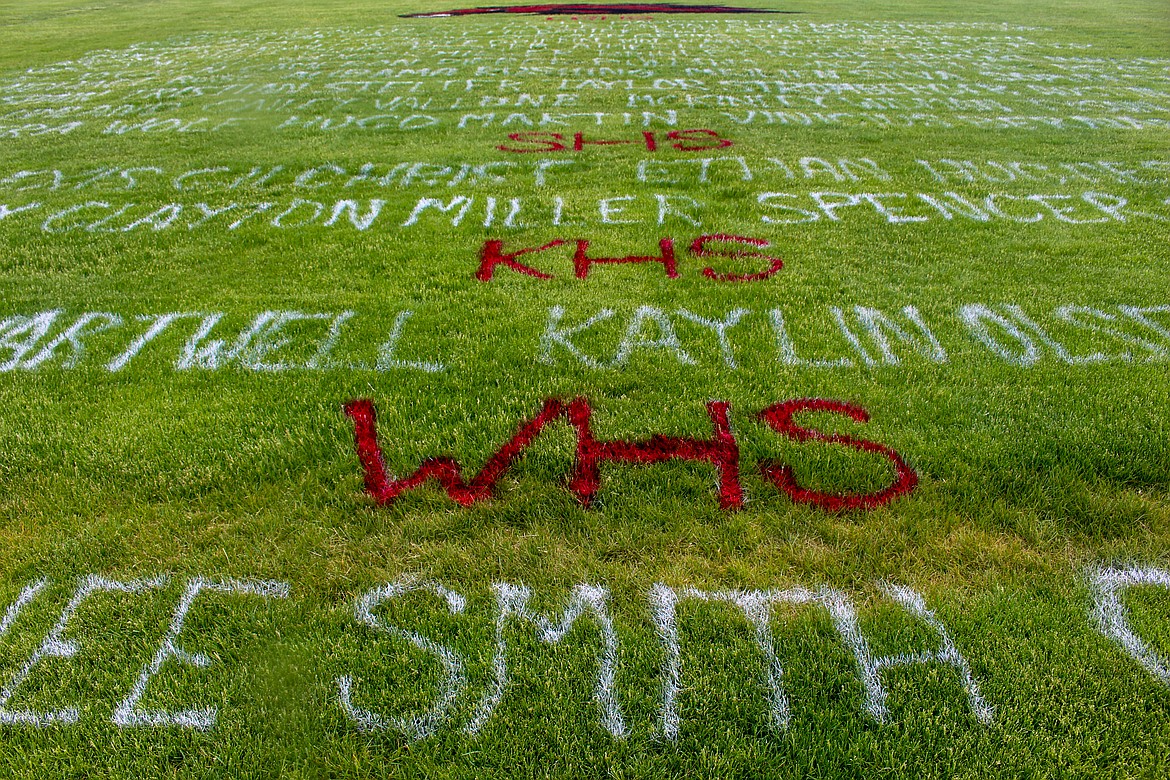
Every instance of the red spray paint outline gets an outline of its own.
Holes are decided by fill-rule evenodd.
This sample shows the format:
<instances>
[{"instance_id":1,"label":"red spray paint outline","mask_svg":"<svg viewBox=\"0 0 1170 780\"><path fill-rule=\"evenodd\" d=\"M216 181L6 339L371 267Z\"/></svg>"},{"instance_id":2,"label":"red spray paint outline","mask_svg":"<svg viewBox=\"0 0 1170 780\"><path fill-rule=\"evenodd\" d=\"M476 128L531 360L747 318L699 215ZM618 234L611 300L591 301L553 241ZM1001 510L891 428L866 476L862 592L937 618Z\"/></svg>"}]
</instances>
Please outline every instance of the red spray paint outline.
<instances>
[{"instance_id":1,"label":"red spray paint outline","mask_svg":"<svg viewBox=\"0 0 1170 780\"><path fill-rule=\"evenodd\" d=\"M729 139L722 138L716 131L702 128L671 131L667 133L667 138L676 142L672 145L676 150L685 152L700 151L706 151L734 146L734 142ZM695 134L707 137L712 143L703 144L701 139L693 138ZM694 142L698 141L701 145L686 145L687 141Z\"/></svg>"},{"instance_id":2,"label":"red spray paint outline","mask_svg":"<svg viewBox=\"0 0 1170 780\"><path fill-rule=\"evenodd\" d=\"M481 261L475 277L480 281L491 281L494 275L494 270L496 266L501 264L523 274L546 280L553 279L552 275L545 273L525 264L516 261L517 257L527 254L544 251L565 244L564 240L556 239L540 247L523 249L510 253L503 253L503 240L486 240L481 251Z\"/></svg>"},{"instance_id":3,"label":"red spray paint outline","mask_svg":"<svg viewBox=\"0 0 1170 780\"><path fill-rule=\"evenodd\" d=\"M797 503L812 503L829 512L854 509L871 509L887 504L897 497L911 492L918 484L918 475L895 450L878 443L842 434L829 434L797 425L793 419L796 414L803 412L826 412L844 415L864 424L871 419L867 411L858 405L829 399L805 398L773 404L756 416L777 432L799 441L816 441L838 444L862 451L885 455L894 465L897 474L894 482L882 490L867 494L855 495L821 492L800 486L791 467L771 460L761 460L758 465L761 475Z\"/></svg>"},{"instance_id":4,"label":"red spray paint outline","mask_svg":"<svg viewBox=\"0 0 1170 780\"><path fill-rule=\"evenodd\" d=\"M707 234L698 237L690 244L689 251L699 258L722 257L734 259L757 258L770 261L769 266L761 271L749 274L720 273L708 266L701 270L703 277L719 282L749 282L766 280L785 267L781 258L756 252L742 251L718 251L706 248L708 242L738 243L763 248L770 246L768 240L728 234ZM558 238L538 247L523 248L513 252L504 252L502 239L490 239L485 241L480 251L480 263L474 277L483 283L493 281L496 267L502 265L519 273L543 280L551 280L555 276L516 260L521 256L545 251L566 244L567 240ZM592 265L662 263L667 279L679 278L678 265L672 238L664 238L659 241L660 254L656 256L640 255L629 255L617 257L588 257L590 241L586 239L576 239L573 261L575 276L580 279L587 279Z\"/></svg>"},{"instance_id":5,"label":"red spray paint outline","mask_svg":"<svg viewBox=\"0 0 1170 780\"><path fill-rule=\"evenodd\" d=\"M704 277L723 282L735 282L758 281L769 278L783 268L784 264L780 258L754 252L718 252L706 249L704 245L709 241L747 244L763 248L770 246L768 240L727 234L711 234L700 236L693 241L690 248L691 253L698 257L758 258L771 260L770 266L763 271L750 274L720 274L711 267L706 267L701 271Z\"/></svg>"},{"instance_id":6,"label":"red spray paint outline","mask_svg":"<svg viewBox=\"0 0 1170 780\"><path fill-rule=\"evenodd\" d=\"M535 148L517 148L502 144L495 147L499 151L518 154L566 152L582 152L586 146L632 145L636 142L628 139L612 139L586 140L584 132L574 132L572 147L566 145L566 137L562 133L543 131L526 131L507 134L507 140L517 143L530 144ZM735 145L734 141L721 137L717 131L704 128L667 131L666 137L673 149L683 152L700 152L731 147ZM642 141L648 152L656 152L660 147L654 131L642 131Z\"/></svg>"},{"instance_id":7,"label":"red spray paint outline","mask_svg":"<svg viewBox=\"0 0 1170 780\"><path fill-rule=\"evenodd\" d=\"M576 432L577 444L575 462L568 486L583 506L590 506L600 487L600 467L601 463L651 464L673 459L708 462L718 469L720 504L723 509L737 509L743 506L743 493L739 481L739 454L737 442L731 430L727 402L713 401L706 406L713 425L713 436L710 440L656 435L645 441L596 441L591 430L591 409L586 398L575 398L567 404L555 398L546 401L538 414L522 424L516 434L493 454L478 473L468 483L457 460L444 456L424 460L414 473L402 480L388 475L376 434L376 412L372 401L365 399L351 401L344 406L345 413L354 421L356 450L363 469L366 489L380 505L387 505L403 493L416 488L431 479L436 480L456 503L465 506L490 498L498 481L531 444L548 423L564 416Z\"/></svg>"},{"instance_id":8,"label":"red spray paint outline","mask_svg":"<svg viewBox=\"0 0 1170 780\"><path fill-rule=\"evenodd\" d=\"M640 256L634 255L618 257L589 257L587 253L591 242L583 239L576 240L576 249L573 260L576 278L587 279L591 265L614 264L637 264L658 262L663 265L667 278L674 279L679 277L672 238L664 238L659 240L660 256Z\"/></svg>"},{"instance_id":9,"label":"red spray paint outline","mask_svg":"<svg viewBox=\"0 0 1170 780\"><path fill-rule=\"evenodd\" d=\"M569 148L560 142L565 140L563 134L551 132L537 131L513 133L508 135L508 140L520 143L544 144L546 148L528 149L517 149L503 145L496 146L497 150L513 153L540 153L565 151Z\"/></svg>"},{"instance_id":10,"label":"red spray paint outline","mask_svg":"<svg viewBox=\"0 0 1170 780\"><path fill-rule=\"evenodd\" d=\"M344 405L344 413L354 421L356 450L364 475L365 488L379 505L390 505L397 497L433 479L441 485L452 500L464 507L490 499L498 482L548 424L562 417L574 428L577 440L575 462L567 485L583 506L590 506L600 488L602 463L651 464L674 460L710 463L718 472L720 507L728 511L744 507L744 495L739 475L739 447L729 420L730 403L711 401L706 406L713 430L711 439L654 435L642 441L617 440L597 441L591 431L592 411L587 399L578 397L566 403L556 398L546 400L538 414L527 421L487 461L470 482L465 478L460 462L448 456L425 459L411 475L401 479L389 476L377 438L375 405L369 399L353 400ZM898 453L882 444L845 435L829 435L794 424L793 415L805 411L834 412L867 423L870 415L861 407L840 401L807 398L774 404L756 415L777 432L800 441L813 440L840 444L859 450L882 454L894 463L898 476L889 487L874 493L858 495L821 493L799 486L790 467L770 460L761 460L758 466L763 477L798 503L811 503L829 511L876 508L914 490L919 478Z\"/></svg>"},{"instance_id":11,"label":"red spray paint outline","mask_svg":"<svg viewBox=\"0 0 1170 780\"><path fill-rule=\"evenodd\" d=\"M408 14L402 14L399 18L431 18L488 14L519 14L552 16L558 15L678 14L708 13L713 14L745 14L798 13L798 12L756 8L713 5L688 5L673 3L565 3L529 5L474 7Z\"/></svg>"}]
</instances>

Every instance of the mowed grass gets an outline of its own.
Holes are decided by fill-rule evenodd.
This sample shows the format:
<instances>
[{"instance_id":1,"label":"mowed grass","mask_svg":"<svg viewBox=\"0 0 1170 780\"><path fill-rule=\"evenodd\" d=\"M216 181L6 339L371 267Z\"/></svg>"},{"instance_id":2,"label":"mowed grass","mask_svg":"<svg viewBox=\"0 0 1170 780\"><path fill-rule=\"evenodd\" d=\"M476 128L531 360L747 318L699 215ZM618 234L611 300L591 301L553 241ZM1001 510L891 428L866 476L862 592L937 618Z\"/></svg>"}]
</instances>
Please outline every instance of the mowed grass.
<instances>
[{"instance_id":1,"label":"mowed grass","mask_svg":"<svg viewBox=\"0 0 1170 780\"><path fill-rule=\"evenodd\" d=\"M1165 161L1166 131L737 126L714 110L687 116L725 135L747 159L875 158L893 178L886 182L697 180L652 186L631 176L640 157L628 147L595 147L575 157L573 175L462 188L358 190L397 216L366 232L315 227L281 232L262 219L236 230L44 234L40 218L0 220L0 318L57 308L134 315L225 311L218 338L233 338L263 310L354 311L337 353L371 363L400 311L412 310L398 358L442 361L444 372L175 370L190 325L167 331L119 374L101 367L126 346L130 326L91 337L79 366L0 373L0 605L41 577L51 582L0 641L0 685L11 679L57 620L79 577L96 572L119 580L170 573L168 587L137 596L97 595L68 624L81 649L74 659L46 659L11 698L9 709L81 708L77 726L0 726L0 775L16 777L763 777L1166 776L1170 762L1170 690L1094 629L1086 569L1102 563L1170 566L1170 389L1165 358L1067 366L1049 354L1030 369L1003 363L970 336L954 313L962 303L1019 304L1075 354L1122 351L1118 340L1062 326L1049 315L1058 306L1168 305L1167 224L1150 219L1094 224L945 221L893 226L871 211L836 224L763 225L755 208L758 191L957 192L979 199L995 185L940 185L914 160ZM730 401L748 506L736 513L719 509L712 468L689 463L605 468L596 505L582 509L565 486L575 444L567 425L551 426L501 482L493 501L461 509L433 486L379 508L365 496L344 401L373 398L388 468L402 477L431 455L454 454L471 474L549 397L589 397L598 439L710 435L707 400ZM1 175L50 167L77 174L99 165L158 166L174 174L195 168L425 162L446 165L509 159L494 148L513 130L275 131L272 114L261 123L199 135L103 135L101 119L72 134L0 140ZM329 30L325 40L343 46L350 30L491 31L501 18L397 20L422 5L33 2L1 8L3 77L94 51L196 36ZM855 662L821 608L776 609L772 626L793 716L787 730L769 727L762 656L741 613L727 606L684 603L679 610L682 675L679 740L663 740L659 723L665 658L648 595L654 583L713 590L835 587L851 595L876 654L933 649L938 638L879 593L880 580L915 587L951 634L996 713L990 726L976 723L954 670L940 663L884 672L892 717L881 725L866 713ZM1170 24L1160 3L835 3L795 6L788 22L990 22L1045 27L1033 32L955 31L1089 45L1098 57L1165 60ZM558 616L577 583L607 586L619 642L616 689L630 734L616 740L603 729L593 691L602 634L585 618L556 646L522 623L507 627L510 684L495 714L474 737L461 730L490 686L495 632L494 581L531 586L534 608ZM780 437L754 418L766 405L801 396L848 400L870 410L869 424L809 414L807 424L880 442L902 453L922 478L914 494L871 512L830 513L792 502L759 476L757 460L782 460L815 489L859 492L881 488L891 475L882 459ZM360 733L339 704L337 677L353 675L358 705L388 715L428 708L442 680L434 658L354 620L355 599L406 574L441 583L468 597L463 615L420 593L380 607L379 617L454 649L465 660L468 688L436 735L412 743L401 732ZM219 707L215 729L115 728L109 718L161 641L187 577L286 580L290 599L206 595L192 609L180 644L215 661L204 670L169 662L142 700L147 708ZM941 365L904 350L902 364L822 370L780 363L767 312L780 308L802 356L849 355L829 310L860 305L892 312L913 304L949 352ZM502 236L510 248L587 236L599 253L649 253L669 234L680 249L680 279L666 280L659 265L600 267L575 280L567 251L532 257L557 277L547 283L501 270L490 285L473 280L482 242ZM620 367L589 369L561 350L542 363L540 342L554 305L575 325L608 307L616 316L576 341L588 353L610 361L637 307L666 311L694 365L682 365L668 349L638 349ZM456 228L444 217L397 229L417 199L458 193L543 204L562 195L571 227L483 228L480 210ZM718 286L681 249L703 231L765 237L787 265L766 283ZM128 192L0 194L0 203L194 202L159 176ZM1151 587L1127 596L1133 627L1152 646L1170 654L1170 597ZM506 22L552 33L670 28L672 20L507 18ZM1110 191L1152 209L1168 195L1165 185L1014 185L1009 193ZM728 368L713 333L676 315L678 309L717 318L738 307L752 311L732 333L737 369ZM704 224L653 222L655 193L701 198ZM287 176L251 198L336 200L352 195L334 184L306 196ZM629 195L640 225L597 225L597 200ZM625 91L584 95L579 111L627 111ZM180 57L152 77L161 85L194 66ZM752 49L752 68L793 66ZM604 138L642 129L581 127ZM178 106L165 115L196 118L202 111ZM550 91L538 77L525 78L525 90ZM364 97L351 110L376 112Z\"/></svg>"}]
</instances>

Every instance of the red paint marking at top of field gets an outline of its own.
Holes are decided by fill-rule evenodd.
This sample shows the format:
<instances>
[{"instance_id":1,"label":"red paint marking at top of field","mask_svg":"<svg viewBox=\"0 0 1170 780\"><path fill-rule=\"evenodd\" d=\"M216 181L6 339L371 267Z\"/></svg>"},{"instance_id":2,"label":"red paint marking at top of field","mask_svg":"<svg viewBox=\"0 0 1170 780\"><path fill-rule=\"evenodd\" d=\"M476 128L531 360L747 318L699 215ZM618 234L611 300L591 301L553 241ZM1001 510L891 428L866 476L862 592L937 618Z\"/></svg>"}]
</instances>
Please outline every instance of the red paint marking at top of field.
<instances>
[{"instance_id":1,"label":"red paint marking at top of field","mask_svg":"<svg viewBox=\"0 0 1170 780\"><path fill-rule=\"evenodd\" d=\"M400 18L430 18L490 14L516 14L552 16L557 15L681 14L745 14L800 13L792 11L780 11L770 9L701 4L691 5L672 3L566 3L529 5L476 7L400 15Z\"/></svg>"}]
</instances>

